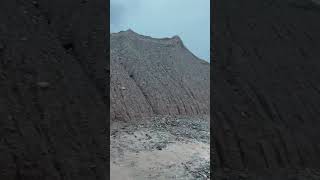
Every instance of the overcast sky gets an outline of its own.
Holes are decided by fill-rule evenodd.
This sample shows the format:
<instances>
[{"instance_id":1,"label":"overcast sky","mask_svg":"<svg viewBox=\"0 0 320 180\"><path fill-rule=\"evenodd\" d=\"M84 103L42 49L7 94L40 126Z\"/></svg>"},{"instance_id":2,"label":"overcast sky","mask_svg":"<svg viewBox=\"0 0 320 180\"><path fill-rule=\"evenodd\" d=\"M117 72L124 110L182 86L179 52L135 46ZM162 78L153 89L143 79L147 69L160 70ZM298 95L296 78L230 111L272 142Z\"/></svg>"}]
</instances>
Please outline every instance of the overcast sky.
<instances>
[{"instance_id":1,"label":"overcast sky","mask_svg":"<svg viewBox=\"0 0 320 180\"><path fill-rule=\"evenodd\" d=\"M132 29L134 31L140 34L157 38L170 37L177 35L181 38L187 48L198 57L207 61L210 61L210 0L111 0L111 32L118 32L122 30Z\"/></svg>"}]
</instances>

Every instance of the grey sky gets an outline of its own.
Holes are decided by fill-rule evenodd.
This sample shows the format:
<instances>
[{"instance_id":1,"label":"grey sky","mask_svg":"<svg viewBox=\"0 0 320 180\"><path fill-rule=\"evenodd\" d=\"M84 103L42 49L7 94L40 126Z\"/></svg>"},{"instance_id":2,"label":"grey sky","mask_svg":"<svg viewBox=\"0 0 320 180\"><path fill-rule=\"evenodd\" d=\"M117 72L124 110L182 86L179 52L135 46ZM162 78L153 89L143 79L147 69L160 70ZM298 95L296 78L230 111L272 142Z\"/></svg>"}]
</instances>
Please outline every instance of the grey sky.
<instances>
[{"instance_id":1,"label":"grey sky","mask_svg":"<svg viewBox=\"0 0 320 180\"><path fill-rule=\"evenodd\" d=\"M111 0L111 32L117 32L123 30L131 29L139 34L146 35L157 38L170 37L176 35L180 36L187 48L198 57L207 61L210 61L210 0Z\"/></svg>"}]
</instances>

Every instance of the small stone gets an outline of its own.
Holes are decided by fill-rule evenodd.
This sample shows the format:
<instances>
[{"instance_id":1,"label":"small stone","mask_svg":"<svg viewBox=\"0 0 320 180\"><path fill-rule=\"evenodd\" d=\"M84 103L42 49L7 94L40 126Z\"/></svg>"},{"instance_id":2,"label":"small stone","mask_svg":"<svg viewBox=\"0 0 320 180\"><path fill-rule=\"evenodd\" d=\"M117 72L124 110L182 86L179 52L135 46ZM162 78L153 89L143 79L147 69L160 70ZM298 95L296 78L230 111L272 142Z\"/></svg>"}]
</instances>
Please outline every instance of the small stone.
<instances>
[{"instance_id":1,"label":"small stone","mask_svg":"<svg viewBox=\"0 0 320 180\"><path fill-rule=\"evenodd\" d=\"M149 135L147 133L146 136L148 140L153 138Z\"/></svg>"},{"instance_id":2,"label":"small stone","mask_svg":"<svg viewBox=\"0 0 320 180\"><path fill-rule=\"evenodd\" d=\"M125 87L121 87L121 90L126 90L126 88Z\"/></svg>"},{"instance_id":3,"label":"small stone","mask_svg":"<svg viewBox=\"0 0 320 180\"><path fill-rule=\"evenodd\" d=\"M50 86L50 83L46 82L39 82L37 83L38 87L46 89L47 88Z\"/></svg>"}]
</instances>

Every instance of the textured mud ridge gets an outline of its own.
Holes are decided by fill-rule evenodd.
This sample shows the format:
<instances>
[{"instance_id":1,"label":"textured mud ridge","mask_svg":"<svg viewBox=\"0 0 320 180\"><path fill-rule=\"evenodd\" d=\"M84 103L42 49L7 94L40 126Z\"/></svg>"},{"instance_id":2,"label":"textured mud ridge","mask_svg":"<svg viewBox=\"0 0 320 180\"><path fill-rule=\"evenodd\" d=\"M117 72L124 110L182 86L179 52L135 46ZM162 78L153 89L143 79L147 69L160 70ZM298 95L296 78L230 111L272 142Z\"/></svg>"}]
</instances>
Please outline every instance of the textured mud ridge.
<instances>
[{"instance_id":1,"label":"textured mud ridge","mask_svg":"<svg viewBox=\"0 0 320 180\"><path fill-rule=\"evenodd\" d=\"M118 180L122 180L131 179L135 180L150 179L204 179L206 180L210 178L210 172L209 163L210 159L209 155L210 147L209 117L180 117L176 118L167 116L168 117L154 117L141 119L135 123L116 122L111 127L111 142L110 161L111 179Z\"/></svg>"},{"instance_id":2,"label":"textured mud ridge","mask_svg":"<svg viewBox=\"0 0 320 180\"><path fill-rule=\"evenodd\" d=\"M300 169L303 173L305 168L316 169L320 166L320 147L319 140L320 136L319 129L320 125L319 116L320 99L319 88L320 67L319 34L320 26L318 22L320 18L319 6L307 0L277 0L263 1L249 0L241 1L228 0L214 2L215 25L213 42L216 46L213 61L214 66L212 75L214 92L212 102L213 112L212 119L214 123L213 138L216 154L216 170L219 171L226 168L235 171L247 170L252 173L272 169L276 175L278 169L284 169L289 173L293 169Z\"/></svg>"},{"instance_id":3,"label":"textured mud ridge","mask_svg":"<svg viewBox=\"0 0 320 180\"><path fill-rule=\"evenodd\" d=\"M169 38L157 39L140 35L130 30L117 33L111 34L110 48L111 54L111 119L124 119L128 120L143 117L148 117L154 115L184 115L209 114L209 84L209 63L199 59L193 55L190 51L185 48L180 38L176 36Z\"/></svg>"},{"instance_id":4,"label":"textured mud ridge","mask_svg":"<svg viewBox=\"0 0 320 180\"><path fill-rule=\"evenodd\" d=\"M45 0L0 0L0 7L0 135L0 179L7 180L20 180L93 179L106 179L108 156L107 158L105 135L106 122L108 118L106 91L107 74L106 70L107 66L106 57L107 41L105 36L107 31L107 1L94 0L84 1L70 0L66 1L62 0L49 1Z\"/></svg>"}]
</instances>

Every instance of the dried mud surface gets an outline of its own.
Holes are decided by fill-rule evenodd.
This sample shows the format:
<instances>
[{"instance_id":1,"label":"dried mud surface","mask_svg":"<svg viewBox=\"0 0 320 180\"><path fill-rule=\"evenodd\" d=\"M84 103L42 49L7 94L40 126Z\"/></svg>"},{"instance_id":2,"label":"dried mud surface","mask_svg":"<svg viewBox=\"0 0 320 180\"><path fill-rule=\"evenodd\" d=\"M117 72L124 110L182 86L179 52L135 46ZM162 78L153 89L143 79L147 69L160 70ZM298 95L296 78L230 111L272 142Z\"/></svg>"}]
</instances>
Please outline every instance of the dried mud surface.
<instances>
[{"instance_id":1,"label":"dried mud surface","mask_svg":"<svg viewBox=\"0 0 320 180\"><path fill-rule=\"evenodd\" d=\"M110 137L111 141L110 162L111 179L116 180L124 180L128 179L132 180L155 179L210 179L209 163L210 159L210 151L209 142L210 144L209 120L209 116L195 117L177 117L164 116L158 117L143 118L136 122L116 122L112 123Z\"/></svg>"}]
</instances>

